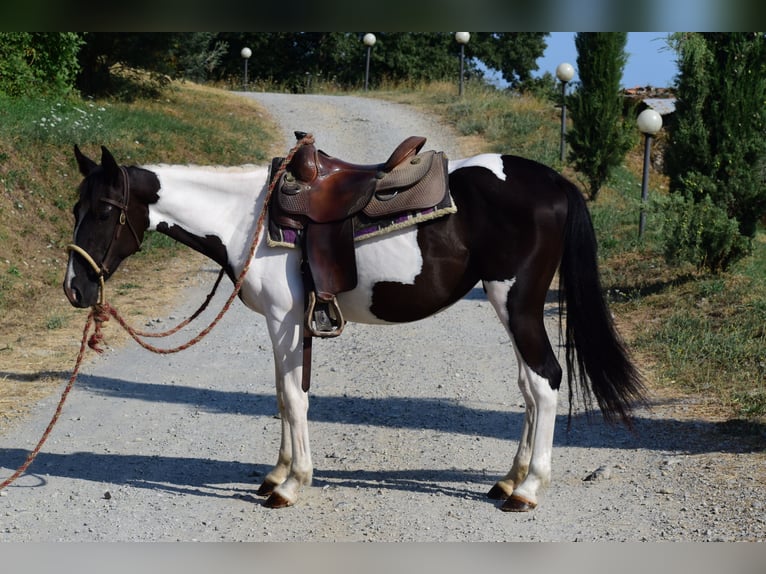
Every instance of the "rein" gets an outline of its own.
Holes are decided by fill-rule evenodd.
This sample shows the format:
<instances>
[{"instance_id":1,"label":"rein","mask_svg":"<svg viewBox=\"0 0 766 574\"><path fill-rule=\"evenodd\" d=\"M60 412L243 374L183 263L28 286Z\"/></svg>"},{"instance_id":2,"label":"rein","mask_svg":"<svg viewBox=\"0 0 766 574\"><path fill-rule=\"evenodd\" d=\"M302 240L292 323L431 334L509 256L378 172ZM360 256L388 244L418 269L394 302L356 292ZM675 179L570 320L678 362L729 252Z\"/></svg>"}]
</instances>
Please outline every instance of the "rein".
<instances>
[{"instance_id":1,"label":"rein","mask_svg":"<svg viewBox=\"0 0 766 574\"><path fill-rule=\"evenodd\" d=\"M159 354L171 354L187 349L202 340L220 321L240 292L256 250L268 210L268 204L274 188L293 156L301 146L313 143L315 138L310 134L306 134L290 151L282 161L278 170L269 184L263 207L259 216L247 260L235 283L234 290L216 317L197 336L185 343L173 348L158 348L143 341L141 337L164 337L175 333L193 320L207 307L223 277L224 269L221 270L212 290L200 308L187 319L175 327L162 333L148 333L134 329L126 321L105 299L105 270L85 250L74 244L67 245L67 251L72 251L84 258L97 274L99 279L99 301L92 306L85 323L80 348L72 374L62 394L53 416L38 443L22 465L7 479L0 483L0 491L15 481L32 463L43 446L61 414L66 400L77 378L85 354L86 346L99 353L104 351L99 345L103 342L102 325L113 316L139 345L146 349ZM122 205L117 202L108 201L123 211L119 221L122 226L126 223L139 243L137 234L127 219L128 182L126 170L122 167L125 185L125 201ZM116 229L107 254L110 250L118 233ZM90 334L92 325L95 325L94 332Z\"/></svg>"}]
</instances>

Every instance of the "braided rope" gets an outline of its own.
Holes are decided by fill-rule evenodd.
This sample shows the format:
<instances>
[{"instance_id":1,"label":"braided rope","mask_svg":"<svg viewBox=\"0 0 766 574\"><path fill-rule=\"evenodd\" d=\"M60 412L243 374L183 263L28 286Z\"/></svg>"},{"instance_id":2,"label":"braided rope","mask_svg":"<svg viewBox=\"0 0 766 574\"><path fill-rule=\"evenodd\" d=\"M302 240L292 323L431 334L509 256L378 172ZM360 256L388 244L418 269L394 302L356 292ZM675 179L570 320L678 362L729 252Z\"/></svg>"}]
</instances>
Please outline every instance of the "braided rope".
<instances>
[{"instance_id":1,"label":"braided rope","mask_svg":"<svg viewBox=\"0 0 766 574\"><path fill-rule=\"evenodd\" d=\"M16 480L20 476L24 473L34 460L49 436L61 413L66 399L74 384L77 378L86 348L86 343L90 329L94 320L95 311L92 309L87 318L79 351L73 371L60 399L55 412L51 420L38 443L34 449L27 457L24 463L7 479L0 483L0 491Z\"/></svg>"},{"instance_id":2,"label":"braided rope","mask_svg":"<svg viewBox=\"0 0 766 574\"><path fill-rule=\"evenodd\" d=\"M228 310L241 289L255 253L267 214L269 201L276 183L299 148L315 142L312 134L305 134L283 160L268 187L266 198L257 222L254 236L246 263L237 279L233 292L213 321L195 337L186 343L170 349L158 348L143 341L140 337L163 337L174 333L187 324L203 311L215 292L224 273L220 274L213 289L201 307L191 317L175 327L163 333L145 333L132 328L118 312L104 300L104 283L101 275L101 293L99 302L92 307L86 320L80 348L72 374L61 396L56 409L46 429L36 446L23 463L12 475L0 484L0 492L21 476L36 458L61 415L66 400L78 376L87 346L99 353L104 352L100 345L103 341L102 325L113 316L136 342L144 348L158 354L167 354L182 351L196 344L214 328ZM74 249L70 248L84 256L98 270L91 257L84 251L78 248ZM94 332L90 335L90 329L95 324Z\"/></svg>"}]
</instances>

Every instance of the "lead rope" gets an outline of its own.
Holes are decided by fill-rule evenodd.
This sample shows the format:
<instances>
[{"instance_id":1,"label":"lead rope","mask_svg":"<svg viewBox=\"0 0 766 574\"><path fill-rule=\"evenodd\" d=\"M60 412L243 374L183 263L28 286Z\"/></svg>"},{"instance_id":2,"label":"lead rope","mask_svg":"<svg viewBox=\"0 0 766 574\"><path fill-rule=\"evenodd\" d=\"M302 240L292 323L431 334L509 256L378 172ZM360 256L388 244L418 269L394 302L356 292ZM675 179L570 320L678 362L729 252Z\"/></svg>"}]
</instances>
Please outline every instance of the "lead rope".
<instances>
[{"instance_id":1,"label":"lead rope","mask_svg":"<svg viewBox=\"0 0 766 574\"><path fill-rule=\"evenodd\" d=\"M269 201L276 183L284 172L289 162L300 147L314 142L313 134L305 134L281 162L280 167L269 184L265 201L257 222L255 233L246 263L237 279L233 292L213 321L195 337L186 343L170 349L158 348L143 341L140 337L163 337L175 333L201 313L208 304L219 284L223 275L223 270L219 275L213 289L201 307L189 318L174 328L162 333L145 333L132 328L118 312L110 304L105 301L103 273L89 254L74 244L68 247L83 257L99 273L100 289L99 301L91 309L86 320L80 347L72 374L61 396L54 414L38 443L22 465L8 478L0 484L0 492L21 476L35 459L52 431L60 416L67 398L78 376L87 346L99 353L103 352L99 345L103 341L102 326L112 315L137 343L146 349L159 354L168 354L182 351L199 342L214 328L228 310L241 289L255 253L267 214ZM89 336L91 328L95 323L95 331Z\"/></svg>"}]
</instances>

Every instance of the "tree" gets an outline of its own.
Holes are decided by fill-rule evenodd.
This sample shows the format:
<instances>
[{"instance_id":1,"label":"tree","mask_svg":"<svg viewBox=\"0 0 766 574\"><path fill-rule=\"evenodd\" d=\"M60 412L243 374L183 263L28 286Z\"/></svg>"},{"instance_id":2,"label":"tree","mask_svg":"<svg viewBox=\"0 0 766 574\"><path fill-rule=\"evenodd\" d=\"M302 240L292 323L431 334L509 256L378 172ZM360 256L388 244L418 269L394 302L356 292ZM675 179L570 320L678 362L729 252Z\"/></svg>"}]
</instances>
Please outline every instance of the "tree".
<instances>
[{"instance_id":1,"label":"tree","mask_svg":"<svg viewBox=\"0 0 766 574\"><path fill-rule=\"evenodd\" d=\"M199 32L185 33L131 33L96 32L84 34L85 43L79 53L81 72L78 78L78 88L87 95L111 95L130 99L143 90L149 95L156 94L170 79L183 78L199 81L211 78L227 50L226 43L214 33ZM123 75L114 74L114 65L123 65ZM126 67L129 71L141 70L139 74L125 76ZM138 77L142 81L132 81Z\"/></svg>"},{"instance_id":2,"label":"tree","mask_svg":"<svg viewBox=\"0 0 766 574\"><path fill-rule=\"evenodd\" d=\"M758 220L766 213L766 97L766 41L762 33L694 33L674 36L675 45L680 57L680 71L677 88L678 101L675 121L669 127L671 145L667 151L667 169L670 177L671 191L683 193L698 201L709 195L715 204L726 210L727 214L738 221L741 234L750 238L754 237Z\"/></svg>"},{"instance_id":3,"label":"tree","mask_svg":"<svg viewBox=\"0 0 766 574\"><path fill-rule=\"evenodd\" d=\"M76 33L54 33L2 32L0 36L0 93L12 96L26 96L37 95L60 96L72 90L78 69L77 53L82 42L80 35Z\"/></svg>"},{"instance_id":4,"label":"tree","mask_svg":"<svg viewBox=\"0 0 766 574\"><path fill-rule=\"evenodd\" d=\"M241 76L242 64L239 52L244 45L254 50L249 69L253 81L263 80L291 89L298 89L306 82L306 75L335 83L343 88L354 88L363 85L366 51L362 41L363 33L221 33L217 37L230 45L229 55L223 60L219 78ZM371 52L371 83L373 87L383 81L403 82L410 81L454 80L458 74L460 47L452 33L422 33L376 32L376 43ZM482 72L478 63L483 62L488 68L499 70L507 81L516 86L529 79L538 59L545 49L544 34L530 33L475 33L466 47L466 75L481 78Z\"/></svg>"},{"instance_id":5,"label":"tree","mask_svg":"<svg viewBox=\"0 0 766 574\"><path fill-rule=\"evenodd\" d=\"M567 136L567 141L570 147L569 158L574 168L586 177L590 198L595 200L601 187L615 167L619 166L635 140L633 125L623 120L623 99L620 92L620 84L627 57L625 50L627 32L612 32L607 33L576 33L575 40L578 72L580 84L577 90L569 96L567 102L573 125Z\"/></svg>"},{"instance_id":6,"label":"tree","mask_svg":"<svg viewBox=\"0 0 766 574\"><path fill-rule=\"evenodd\" d=\"M179 36L175 49L175 57L177 61L177 69L183 78L197 82L204 82L211 78L228 50L228 45L225 41L217 39L215 33L209 32L194 32Z\"/></svg>"},{"instance_id":7,"label":"tree","mask_svg":"<svg viewBox=\"0 0 766 574\"><path fill-rule=\"evenodd\" d=\"M499 71L505 81L509 83L511 87L518 88L532 81L531 72L538 69L537 61L543 54L547 46L545 38L549 33L512 32L514 33L477 33L472 35L470 43L472 54L489 68Z\"/></svg>"}]
</instances>

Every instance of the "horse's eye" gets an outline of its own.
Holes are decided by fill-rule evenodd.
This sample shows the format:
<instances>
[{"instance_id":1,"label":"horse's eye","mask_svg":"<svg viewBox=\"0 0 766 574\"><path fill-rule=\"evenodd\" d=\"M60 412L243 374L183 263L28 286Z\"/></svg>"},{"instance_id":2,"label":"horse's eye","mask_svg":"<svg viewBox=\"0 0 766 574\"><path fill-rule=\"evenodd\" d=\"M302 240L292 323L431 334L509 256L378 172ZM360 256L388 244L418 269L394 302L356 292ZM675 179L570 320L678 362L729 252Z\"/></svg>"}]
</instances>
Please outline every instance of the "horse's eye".
<instances>
[{"instance_id":1,"label":"horse's eye","mask_svg":"<svg viewBox=\"0 0 766 574\"><path fill-rule=\"evenodd\" d=\"M99 221L105 221L109 219L111 212L111 206L104 206L97 210L96 215Z\"/></svg>"}]
</instances>

